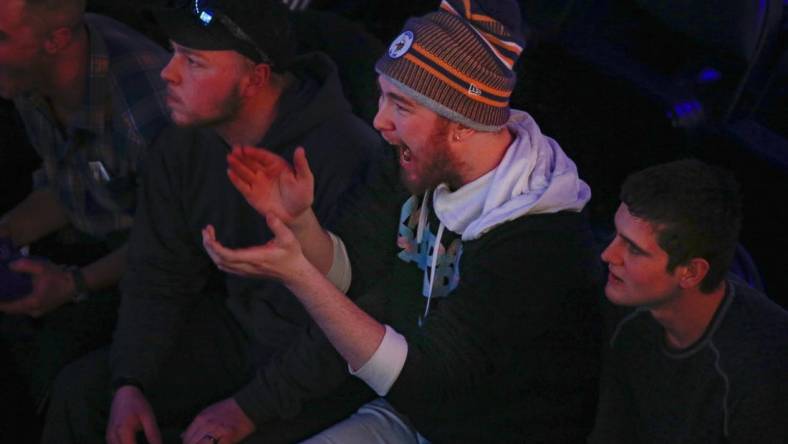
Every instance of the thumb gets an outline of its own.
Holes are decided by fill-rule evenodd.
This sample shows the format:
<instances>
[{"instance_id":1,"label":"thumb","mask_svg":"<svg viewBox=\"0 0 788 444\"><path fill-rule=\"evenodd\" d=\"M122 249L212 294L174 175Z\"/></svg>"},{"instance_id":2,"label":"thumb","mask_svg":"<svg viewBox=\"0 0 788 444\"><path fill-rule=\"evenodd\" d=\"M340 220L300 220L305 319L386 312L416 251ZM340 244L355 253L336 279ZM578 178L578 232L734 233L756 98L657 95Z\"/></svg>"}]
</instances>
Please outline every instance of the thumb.
<instances>
[{"instance_id":1,"label":"thumb","mask_svg":"<svg viewBox=\"0 0 788 444\"><path fill-rule=\"evenodd\" d=\"M142 424L145 436L149 444L162 444L162 438L154 417L151 415L144 415L141 419Z\"/></svg>"},{"instance_id":2,"label":"thumb","mask_svg":"<svg viewBox=\"0 0 788 444\"><path fill-rule=\"evenodd\" d=\"M296 175L299 180L306 180L313 181L313 175L309 166L304 147L298 147L295 152L293 160L294 168Z\"/></svg>"},{"instance_id":3,"label":"thumb","mask_svg":"<svg viewBox=\"0 0 788 444\"><path fill-rule=\"evenodd\" d=\"M22 258L14 261L9 264L9 268L13 271L18 272L33 274L40 273L43 269L44 265L39 261L27 258Z\"/></svg>"},{"instance_id":4,"label":"thumb","mask_svg":"<svg viewBox=\"0 0 788 444\"><path fill-rule=\"evenodd\" d=\"M266 222L269 227L276 238L284 242L287 242L293 239L294 237L291 230L283 223L281 219L271 213L266 216Z\"/></svg>"}]
</instances>

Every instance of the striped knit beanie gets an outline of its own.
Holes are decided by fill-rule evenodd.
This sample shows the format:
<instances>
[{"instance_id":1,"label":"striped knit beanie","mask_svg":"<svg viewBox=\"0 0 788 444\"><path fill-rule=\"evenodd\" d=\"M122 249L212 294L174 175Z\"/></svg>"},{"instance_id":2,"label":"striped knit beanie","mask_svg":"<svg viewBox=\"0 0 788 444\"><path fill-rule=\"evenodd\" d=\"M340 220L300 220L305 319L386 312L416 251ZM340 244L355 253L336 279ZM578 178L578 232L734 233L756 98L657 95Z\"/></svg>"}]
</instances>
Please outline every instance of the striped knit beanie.
<instances>
[{"instance_id":1,"label":"striped knit beanie","mask_svg":"<svg viewBox=\"0 0 788 444\"><path fill-rule=\"evenodd\" d=\"M504 126L509 118L509 100L517 79L513 67L524 46L520 23L520 11L516 0L443 0L438 11L407 20L402 32L393 41L384 55L377 61L375 69L413 99L444 117L479 131L495 131Z\"/></svg>"}]
</instances>

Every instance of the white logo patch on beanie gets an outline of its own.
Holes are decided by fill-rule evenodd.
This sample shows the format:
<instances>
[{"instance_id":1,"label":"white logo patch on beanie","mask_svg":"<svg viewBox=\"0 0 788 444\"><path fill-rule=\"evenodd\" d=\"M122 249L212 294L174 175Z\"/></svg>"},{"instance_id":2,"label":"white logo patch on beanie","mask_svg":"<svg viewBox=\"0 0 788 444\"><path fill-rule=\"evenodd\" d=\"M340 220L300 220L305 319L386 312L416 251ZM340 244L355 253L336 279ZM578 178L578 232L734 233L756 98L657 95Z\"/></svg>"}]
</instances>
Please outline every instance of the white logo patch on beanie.
<instances>
[{"instance_id":1,"label":"white logo patch on beanie","mask_svg":"<svg viewBox=\"0 0 788 444\"><path fill-rule=\"evenodd\" d=\"M391 58L395 59L399 58L405 54L411 47L414 39L414 34L410 31L405 31L400 34L391 44L388 50L388 54Z\"/></svg>"}]
</instances>

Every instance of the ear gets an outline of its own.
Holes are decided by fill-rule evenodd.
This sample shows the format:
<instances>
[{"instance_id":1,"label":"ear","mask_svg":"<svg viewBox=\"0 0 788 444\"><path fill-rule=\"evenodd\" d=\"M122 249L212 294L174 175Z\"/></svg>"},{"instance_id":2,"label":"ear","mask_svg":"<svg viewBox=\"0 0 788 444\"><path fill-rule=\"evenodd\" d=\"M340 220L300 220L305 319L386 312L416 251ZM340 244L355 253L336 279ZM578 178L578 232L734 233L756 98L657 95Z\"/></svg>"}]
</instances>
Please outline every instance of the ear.
<instances>
[{"instance_id":1,"label":"ear","mask_svg":"<svg viewBox=\"0 0 788 444\"><path fill-rule=\"evenodd\" d=\"M50 32L50 33L44 43L44 49L49 54L55 54L70 44L73 38L73 33L71 29L67 27L60 27Z\"/></svg>"},{"instance_id":2,"label":"ear","mask_svg":"<svg viewBox=\"0 0 788 444\"><path fill-rule=\"evenodd\" d=\"M261 90L267 87L271 80L272 73L270 65L266 64L257 64L248 72L246 84L242 88L241 94L246 97L254 96Z\"/></svg>"},{"instance_id":3,"label":"ear","mask_svg":"<svg viewBox=\"0 0 788 444\"><path fill-rule=\"evenodd\" d=\"M457 143L461 143L465 141L474 134L477 132L475 130L457 122L451 130L451 141Z\"/></svg>"},{"instance_id":4,"label":"ear","mask_svg":"<svg viewBox=\"0 0 788 444\"><path fill-rule=\"evenodd\" d=\"M684 289L694 288L699 286L708 273L710 267L708 262L702 258L692 258L684 265L677 267L679 281L679 285Z\"/></svg>"}]
</instances>

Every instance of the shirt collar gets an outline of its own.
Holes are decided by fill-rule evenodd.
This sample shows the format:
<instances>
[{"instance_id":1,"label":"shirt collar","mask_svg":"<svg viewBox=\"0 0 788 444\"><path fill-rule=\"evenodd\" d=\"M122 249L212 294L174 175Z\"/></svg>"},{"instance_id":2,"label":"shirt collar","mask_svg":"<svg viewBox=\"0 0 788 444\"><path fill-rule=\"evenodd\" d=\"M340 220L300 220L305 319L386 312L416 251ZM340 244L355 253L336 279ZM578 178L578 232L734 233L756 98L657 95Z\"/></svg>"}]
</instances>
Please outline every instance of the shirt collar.
<instances>
[{"instance_id":1,"label":"shirt collar","mask_svg":"<svg viewBox=\"0 0 788 444\"><path fill-rule=\"evenodd\" d=\"M97 136L101 136L105 128L105 120L109 105L109 56L106 45L99 32L86 23L89 42L89 50L88 73L86 80L85 95L83 99L83 107L72 122L71 127L75 130L79 129L87 131Z\"/></svg>"}]
</instances>

